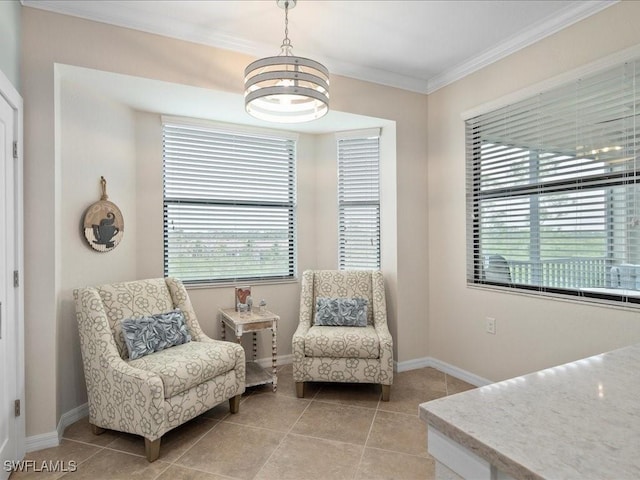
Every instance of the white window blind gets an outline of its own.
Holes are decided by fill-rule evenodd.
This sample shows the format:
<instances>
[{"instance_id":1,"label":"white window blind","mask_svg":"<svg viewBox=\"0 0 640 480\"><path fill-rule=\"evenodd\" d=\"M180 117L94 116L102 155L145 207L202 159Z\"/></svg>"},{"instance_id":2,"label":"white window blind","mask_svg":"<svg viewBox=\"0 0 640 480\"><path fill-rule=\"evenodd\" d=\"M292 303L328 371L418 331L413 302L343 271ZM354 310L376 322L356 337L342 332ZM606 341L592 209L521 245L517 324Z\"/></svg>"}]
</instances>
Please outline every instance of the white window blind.
<instances>
[{"instance_id":1,"label":"white window blind","mask_svg":"<svg viewBox=\"0 0 640 480\"><path fill-rule=\"evenodd\" d=\"M352 132L346 136L342 133L338 138L338 195L339 217L339 269L380 269L380 228L379 147L379 129L360 132Z\"/></svg>"},{"instance_id":2,"label":"white window blind","mask_svg":"<svg viewBox=\"0 0 640 480\"><path fill-rule=\"evenodd\" d=\"M191 283L259 280L292 278L295 274L295 159L296 141L291 138L221 130L204 126L166 122L163 124L164 188L164 268L166 276L174 276Z\"/></svg>"},{"instance_id":3,"label":"white window blind","mask_svg":"<svg viewBox=\"0 0 640 480\"><path fill-rule=\"evenodd\" d=\"M632 61L466 121L467 190L468 228L467 281L472 284L491 284L548 293L587 297L604 300L640 303L640 206L638 140L640 124L640 90L639 61Z\"/></svg>"}]
</instances>

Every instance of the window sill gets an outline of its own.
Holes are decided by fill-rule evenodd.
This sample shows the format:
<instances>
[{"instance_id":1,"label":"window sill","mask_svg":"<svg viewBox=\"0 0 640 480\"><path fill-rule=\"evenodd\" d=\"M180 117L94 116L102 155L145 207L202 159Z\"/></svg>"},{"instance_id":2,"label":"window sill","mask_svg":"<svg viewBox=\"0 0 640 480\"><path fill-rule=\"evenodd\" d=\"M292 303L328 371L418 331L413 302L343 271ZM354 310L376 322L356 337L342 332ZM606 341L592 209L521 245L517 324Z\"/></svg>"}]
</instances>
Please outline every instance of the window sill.
<instances>
[{"instance_id":1,"label":"window sill","mask_svg":"<svg viewBox=\"0 0 640 480\"><path fill-rule=\"evenodd\" d=\"M299 281L299 277L294 277L289 279L259 280L249 281L251 280L243 280L219 282L203 283L193 283L183 282L187 290L209 289L216 288L225 288L248 285L254 286L259 285L297 284Z\"/></svg>"},{"instance_id":2,"label":"window sill","mask_svg":"<svg viewBox=\"0 0 640 480\"><path fill-rule=\"evenodd\" d=\"M502 286L482 284L475 284L467 283L467 288L486 292L503 293L514 295L540 299L541 300L556 301L576 304L604 308L610 308L622 310L638 312L640 308L640 304L620 301L603 298L591 297L583 296L565 295L553 292L542 292L531 290L520 289L516 287ZM606 294L624 295L626 293L633 292L635 293L627 296L631 298L640 298L640 292L632 290L612 289L602 289L608 291L601 293Z\"/></svg>"}]
</instances>

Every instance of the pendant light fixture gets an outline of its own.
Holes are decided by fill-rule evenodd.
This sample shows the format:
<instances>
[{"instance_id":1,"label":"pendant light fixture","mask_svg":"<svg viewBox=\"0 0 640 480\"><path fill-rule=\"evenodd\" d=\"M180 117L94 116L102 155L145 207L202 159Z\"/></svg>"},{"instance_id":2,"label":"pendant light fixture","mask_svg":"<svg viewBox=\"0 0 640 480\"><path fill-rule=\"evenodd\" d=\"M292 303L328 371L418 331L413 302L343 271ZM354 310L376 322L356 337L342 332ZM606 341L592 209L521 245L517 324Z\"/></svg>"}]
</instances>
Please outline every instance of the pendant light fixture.
<instances>
[{"instance_id":1,"label":"pendant light fixture","mask_svg":"<svg viewBox=\"0 0 640 480\"><path fill-rule=\"evenodd\" d=\"M288 11L296 6L296 0L277 0L278 7L285 9L285 35L279 55L260 59L247 66L245 70L245 108L249 114L259 119L279 123L298 123L317 119L325 115L329 108L329 70L320 63L310 59L293 55L291 42L288 36Z\"/></svg>"}]
</instances>

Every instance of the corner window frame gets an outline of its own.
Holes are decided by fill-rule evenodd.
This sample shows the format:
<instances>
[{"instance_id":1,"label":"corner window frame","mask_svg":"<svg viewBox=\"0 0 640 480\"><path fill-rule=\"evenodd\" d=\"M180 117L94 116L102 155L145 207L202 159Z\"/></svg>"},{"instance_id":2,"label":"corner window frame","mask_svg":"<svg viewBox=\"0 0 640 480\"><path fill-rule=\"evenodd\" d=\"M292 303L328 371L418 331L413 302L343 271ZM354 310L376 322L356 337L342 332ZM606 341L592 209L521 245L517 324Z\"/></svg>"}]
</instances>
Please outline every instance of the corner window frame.
<instances>
[{"instance_id":1,"label":"corner window frame","mask_svg":"<svg viewBox=\"0 0 640 480\"><path fill-rule=\"evenodd\" d=\"M251 128L185 118L163 116L163 213L164 275L180 277L187 285L219 285L245 283L277 282L295 279L297 266L296 217L296 157L297 135L289 132Z\"/></svg>"},{"instance_id":2,"label":"corner window frame","mask_svg":"<svg viewBox=\"0 0 640 480\"><path fill-rule=\"evenodd\" d=\"M338 269L343 270L351 269L364 270L379 270L381 266L380 163L380 145L381 127L363 130L336 133L338 166Z\"/></svg>"},{"instance_id":3,"label":"corner window frame","mask_svg":"<svg viewBox=\"0 0 640 480\"><path fill-rule=\"evenodd\" d=\"M640 94L640 59L635 58L541 92L537 94L478 115L468 115L465 121L466 134L467 234L467 284L471 286L504 288L542 295L562 296L589 301L606 302L635 306L640 304L640 232L632 232L630 225L640 225L640 215L634 213L640 206L640 129L638 101ZM586 246L580 244L579 230L602 230L597 248L603 247L601 258L567 258L564 262L545 257L552 237L550 225L555 221L557 230L568 229L569 206L574 203L575 236L574 247L577 251ZM524 216L529 218L529 259L519 258L515 249L500 251L497 229L493 240L487 236L490 212L502 218L505 226L511 218L511 229L515 230L524 224ZM557 275L574 275L574 280L559 282L550 277L551 267L568 272ZM518 269L528 261L533 265L525 278ZM516 201L518 197L529 199L528 210ZM499 207L500 199L520 213L511 213L506 206ZM504 229L503 237L515 237L514 233ZM585 243L596 242L585 235ZM587 277L588 268L596 272ZM613 273L626 281L616 280Z\"/></svg>"}]
</instances>

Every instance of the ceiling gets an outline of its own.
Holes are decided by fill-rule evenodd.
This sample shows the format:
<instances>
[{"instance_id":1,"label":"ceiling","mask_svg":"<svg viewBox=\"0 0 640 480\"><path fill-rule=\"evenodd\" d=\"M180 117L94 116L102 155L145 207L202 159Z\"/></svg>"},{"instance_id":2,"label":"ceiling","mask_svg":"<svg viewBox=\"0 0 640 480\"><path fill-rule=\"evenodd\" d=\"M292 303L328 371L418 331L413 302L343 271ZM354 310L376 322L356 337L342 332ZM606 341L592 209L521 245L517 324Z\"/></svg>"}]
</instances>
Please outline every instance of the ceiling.
<instances>
[{"instance_id":1,"label":"ceiling","mask_svg":"<svg viewBox=\"0 0 640 480\"><path fill-rule=\"evenodd\" d=\"M424 1L376 0L299 0L297 6L289 12L289 35L296 55L309 57L324 63L333 73L422 93L429 93L616 3L612 0L567 1L561 0L473 0ZM23 5L214 46L259 57L277 55L284 35L284 11L278 7L275 0L220 0L198 1L106 0L98 1L66 0L22 0Z\"/></svg>"}]
</instances>

